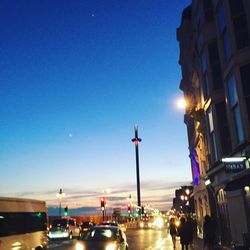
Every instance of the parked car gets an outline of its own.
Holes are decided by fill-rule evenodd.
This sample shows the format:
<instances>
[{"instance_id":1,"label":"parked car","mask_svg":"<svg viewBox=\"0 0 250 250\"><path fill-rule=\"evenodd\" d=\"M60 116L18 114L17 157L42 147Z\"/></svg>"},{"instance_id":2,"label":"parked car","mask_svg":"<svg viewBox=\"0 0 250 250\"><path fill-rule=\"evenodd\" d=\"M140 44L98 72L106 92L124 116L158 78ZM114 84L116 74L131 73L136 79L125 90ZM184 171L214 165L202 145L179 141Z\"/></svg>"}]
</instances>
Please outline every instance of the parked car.
<instances>
[{"instance_id":1,"label":"parked car","mask_svg":"<svg viewBox=\"0 0 250 250\"><path fill-rule=\"evenodd\" d=\"M51 239L66 238L71 239L74 237L80 238L81 236L81 227L77 224L75 219L71 218L63 218L61 219L57 219L53 221L49 230L48 237Z\"/></svg>"},{"instance_id":2,"label":"parked car","mask_svg":"<svg viewBox=\"0 0 250 250\"><path fill-rule=\"evenodd\" d=\"M91 227L87 234L83 239L82 245L82 249L87 250L93 249L104 250L108 249L117 250L128 250L128 244L127 242L125 233L119 227L115 226L101 225Z\"/></svg>"}]
</instances>

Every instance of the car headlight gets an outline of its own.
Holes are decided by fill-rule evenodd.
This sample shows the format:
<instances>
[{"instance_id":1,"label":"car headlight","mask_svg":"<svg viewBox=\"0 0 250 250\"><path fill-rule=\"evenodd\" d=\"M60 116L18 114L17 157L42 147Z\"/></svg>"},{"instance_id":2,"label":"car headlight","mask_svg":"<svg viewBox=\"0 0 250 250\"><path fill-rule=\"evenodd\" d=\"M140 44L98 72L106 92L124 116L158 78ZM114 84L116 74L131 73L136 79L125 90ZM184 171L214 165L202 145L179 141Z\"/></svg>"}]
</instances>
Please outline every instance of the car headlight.
<instances>
[{"instance_id":1,"label":"car headlight","mask_svg":"<svg viewBox=\"0 0 250 250\"><path fill-rule=\"evenodd\" d=\"M154 225L159 228L162 228L163 227L163 223L164 223L162 219L161 218L157 218L154 222Z\"/></svg>"},{"instance_id":2,"label":"car headlight","mask_svg":"<svg viewBox=\"0 0 250 250\"><path fill-rule=\"evenodd\" d=\"M116 250L116 244L115 243L111 243L107 245L105 249L106 250Z\"/></svg>"},{"instance_id":3,"label":"car headlight","mask_svg":"<svg viewBox=\"0 0 250 250\"><path fill-rule=\"evenodd\" d=\"M76 242L75 249L76 250L85 250L85 246L82 244L78 242L77 244Z\"/></svg>"}]
</instances>

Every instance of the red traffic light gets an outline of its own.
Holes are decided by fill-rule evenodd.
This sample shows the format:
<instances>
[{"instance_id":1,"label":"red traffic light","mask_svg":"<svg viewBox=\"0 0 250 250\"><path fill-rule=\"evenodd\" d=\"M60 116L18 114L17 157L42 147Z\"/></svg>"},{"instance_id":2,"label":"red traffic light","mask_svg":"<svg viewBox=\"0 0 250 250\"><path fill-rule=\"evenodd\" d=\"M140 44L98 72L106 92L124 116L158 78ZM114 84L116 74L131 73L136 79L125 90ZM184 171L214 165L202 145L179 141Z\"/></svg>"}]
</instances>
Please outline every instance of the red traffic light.
<instances>
[{"instance_id":1,"label":"red traffic light","mask_svg":"<svg viewBox=\"0 0 250 250\"><path fill-rule=\"evenodd\" d=\"M131 205L132 204L128 203L127 207L129 214L131 211Z\"/></svg>"},{"instance_id":2,"label":"red traffic light","mask_svg":"<svg viewBox=\"0 0 250 250\"><path fill-rule=\"evenodd\" d=\"M103 209L105 206L105 198L103 197L100 198L101 206Z\"/></svg>"}]
</instances>

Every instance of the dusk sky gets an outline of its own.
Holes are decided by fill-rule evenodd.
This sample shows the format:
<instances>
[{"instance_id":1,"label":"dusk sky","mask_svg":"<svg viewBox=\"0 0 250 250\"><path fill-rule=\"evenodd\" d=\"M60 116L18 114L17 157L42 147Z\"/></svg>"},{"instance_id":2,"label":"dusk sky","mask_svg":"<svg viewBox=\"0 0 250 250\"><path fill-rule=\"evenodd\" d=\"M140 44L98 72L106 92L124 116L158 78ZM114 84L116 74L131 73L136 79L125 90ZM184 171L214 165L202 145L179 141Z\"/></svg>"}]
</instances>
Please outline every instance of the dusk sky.
<instances>
[{"instance_id":1,"label":"dusk sky","mask_svg":"<svg viewBox=\"0 0 250 250\"><path fill-rule=\"evenodd\" d=\"M62 202L65 207L89 210L99 208L103 190L110 189L110 193L106 195L111 207L126 207L126 198L131 194L136 201L136 180L135 149L131 140L134 136L134 124L139 126L139 135L142 139L139 150L140 156L141 202L163 210L168 209L171 205L175 189L191 182L191 174L186 129L183 119L184 112L177 109L175 105L176 99L182 95L179 86L181 78L181 69L178 63L179 53L176 31L180 24L182 11L192 1L188 0L8 0L0 0L0 7L0 83L0 196L26 197L45 200L48 206L58 206L56 194L61 187L66 195Z\"/></svg>"}]
</instances>

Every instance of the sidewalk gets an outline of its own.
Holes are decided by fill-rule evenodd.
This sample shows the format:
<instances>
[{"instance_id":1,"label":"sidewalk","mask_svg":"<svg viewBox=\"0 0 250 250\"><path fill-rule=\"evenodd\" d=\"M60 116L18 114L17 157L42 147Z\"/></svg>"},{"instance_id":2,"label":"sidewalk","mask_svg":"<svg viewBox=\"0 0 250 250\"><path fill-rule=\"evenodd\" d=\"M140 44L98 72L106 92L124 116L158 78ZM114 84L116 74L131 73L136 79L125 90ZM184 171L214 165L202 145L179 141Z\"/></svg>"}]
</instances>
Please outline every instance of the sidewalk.
<instances>
[{"instance_id":1,"label":"sidewalk","mask_svg":"<svg viewBox=\"0 0 250 250\"><path fill-rule=\"evenodd\" d=\"M203 240L199 238L195 239L194 238L193 245L191 246L189 246L189 250L203 250ZM233 249L228 247L222 246L216 246L212 249L215 250L231 250ZM181 238L177 237L176 246L176 250L181 250L180 239ZM167 248L167 249L171 249L169 248ZM172 245L172 243L170 244ZM169 241L170 243L170 240ZM172 249L172 247L171 248Z\"/></svg>"},{"instance_id":2,"label":"sidewalk","mask_svg":"<svg viewBox=\"0 0 250 250\"><path fill-rule=\"evenodd\" d=\"M199 238L195 238L197 239L194 239L193 249L196 250L203 250L203 240ZM216 246L215 245L214 250L231 250L233 249L228 247L222 246Z\"/></svg>"}]
</instances>

